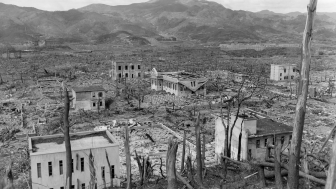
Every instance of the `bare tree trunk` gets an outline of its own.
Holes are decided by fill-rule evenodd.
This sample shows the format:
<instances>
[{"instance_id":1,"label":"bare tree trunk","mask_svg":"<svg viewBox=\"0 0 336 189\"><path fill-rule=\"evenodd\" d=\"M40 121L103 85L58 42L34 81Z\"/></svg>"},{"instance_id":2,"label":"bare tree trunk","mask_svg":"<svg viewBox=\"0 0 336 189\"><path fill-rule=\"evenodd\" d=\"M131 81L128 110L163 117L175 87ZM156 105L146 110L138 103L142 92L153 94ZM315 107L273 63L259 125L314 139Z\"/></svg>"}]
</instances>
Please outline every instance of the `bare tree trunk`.
<instances>
[{"instance_id":1,"label":"bare tree trunk","mask_svg":"<svg viewBox=\"0 0 336 189\"><path fill-rule=\"evenodd\" d=\"M308 7L308 12L307 16L306 25L303 38L303 58L301 67L300 86L302 86L302 90L299 93L296 109L296 113L294 121L293 135L292 139L291 144L289 159L289 163L290 171L289 169L287 188L290 189L298 189L300 156L302 137L305 116L307 95L308 91L309 79L309 72L311 59L310 48L311 36L312 38L313 21L314 15L316 10L317 0L310 0Z\"/></svg>"},{"instance_id":2,"label":"bare tree trunk","mask_svg":"<svg viewBox=\"0 0 336 189\"><path fill-rule=\"evenodd\" d=\"M195 186L196 185L195 182L193 175L193 170L191 160L190 154L189 154L186 161L186 165L188 174L188 178L190 181L192 186Z\"/></svg>"},{"instance_id":3,"label":"bare tree trunk","mask_svg":"<svg viewBox=\"0 0 336 189\"><path fill-rule=\"evenodd\" d=\"M258 166L259 177L259 181L260 187L266 187L265 175L264 171L264 167L262 166Z\"/></svg>"},{"instance_id":4,"label":"bare tree trunk","mask_svg":"<svg viewBox=\"0 0 336 189\"><path fill-rule=\"evenodd\" d=\"M275 174L276 185L278 189L283 189L283 186L281 174L281 139L282 138L278 137L276 139L276 146L274 152L275 152L275 156L274 160Z\"/></svg>"},{"instance_id":5,"label":"bare tree trunk","mask_svg":"<svg viewBox=\"0 0 336 189\"><path fill-rule=\"evenodd\" d=\"M140 158L142 157L138 156L138 155L136 151L137 150L134 151L136 156L136 160L138 165L140 177L140 184L142 187L143 183L143 179L144 179L143 173L144 173L142 164Z\"/></svg>"},{"instance_id":6,"label":"bare tree trunk","mask_svg":"<svg viewBox=\"0 0 336 189\"><path fill-rule=\"evenodd\" d=\"M129 135L128 124L125 128L125 137L124 144L125 148L126 162L127 181L127 189L131 189L132 187L131 169L131 159L130 155L129 140Z\"/></svg>"},{"instance_id":7,"label":"bare tree trunk","mask_svg":"<svg viewBox=\"0 0 336 189\"><path fill-rule=\"evenodd\" d=\"M178 145L179 144L171 139L170 138L166 159L166 168L168 184L167 189L175 189L177 188L176 179L176 170L175 166L176 160L176 156Z\"/></svg>"},{"instance_id":8,"label":"bare tree trunk","mask_svg":"<svg viewBox=\"0 0 336 189\"><path fill-rule=\"evenodd\" d=\"M196 143L196 150L197 170L197 178L198 182L202 185L203 181L202 176L202 161L201 146L200 129L200 112L198 115L197 122L195 126Z\"/></svg>"},{"instance_id":9,"label":"bare tree trunk","mask_svg":"<svg viewBox=\"0 0 336 189\"><path fill-rule=\"evenodd\" d=\"M63 115L64 121L63 119L64 126L63 131L64 129L64 135L66 154L66 184L65 188L67 189L71 189L72 181L72 155L70 139L69 128L70 127L69 122L69 116L70 102L68 92L66 88L64 88L64 106L65 104L64 113L64 117Z\"/></svg>"},{"instance_id":10,"label":"bare tree trunk","mask_svg":"<svg viewBox=\"0 0 336 189\"><path fill-rule=\"evenodd\" d=\"M185 157L185 153L186 139L186 131L184 131L183 144L182 154L181 165L181 175L184 169Z\"/></svg>"},{"instance_id":11,"label":"bare tree trunk","mask_svg":"<svg viewBox=\"0 0 336 189\"><path fill-rule=\"evenodd\" d=\"M332 150L332 158L330 162L328 173L326 186L325 189L332 189L336 188L336 138L335 138L333 143Z\"/></svg>"},{"instance_id":12,"label":"bare tree trunk","mask_svg":"<svg viewBox=\"0 0 336 189\"><path fill-rule=\"evenodd\" d=\"M205 146L206 142L205 144L205 136L203 133L202 137L203 135L202 151L202 167L204 170L204 172L206 168L205 163L205 158L206 156L205 155L206 151Z\"/></svg>"}]
</instances>

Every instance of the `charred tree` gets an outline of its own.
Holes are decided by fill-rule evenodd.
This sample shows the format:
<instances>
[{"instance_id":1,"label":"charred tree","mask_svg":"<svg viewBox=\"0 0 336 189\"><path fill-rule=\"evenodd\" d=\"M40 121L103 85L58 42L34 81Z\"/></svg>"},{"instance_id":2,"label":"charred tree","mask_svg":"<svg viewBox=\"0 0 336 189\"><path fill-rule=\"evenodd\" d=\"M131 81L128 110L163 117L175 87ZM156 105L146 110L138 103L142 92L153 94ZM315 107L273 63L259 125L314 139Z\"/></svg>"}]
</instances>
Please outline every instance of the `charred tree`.
<instances>
[{"instance_id":1,"label":"charred tree","mask_svg":"<svg viewBox=\"0 0 336 189\"><path fill-rule=\"evenodd\" d=\"M72 183L72 155L70 139L70 133L69 128L70 130L69 119L70 101L67 89L65 87L64 90L64 107L65 105L63 119L64 129L63 127L64 133L64 137L66 153L66 184L65 188L67 189L71 189Z\"/></svg>"},{"instance_id":2,"label":"charred tree","mask_svg":"<svg viewBox=\"0 0 336 189\"><path fill-rule=\"evenodd\" d=\"M332 189L336 188L336 138L335 136L332 148L332 157L329 168L328 172L327 181L325 189Z\"/></svg>"},{"instance_id":3,"label":"charred tree","mask_svg":"<svg viewBox=\"0 0 336 189\"><path fill-rule=\"evenodd\" d=\"M289 165L290 169L289 170L287 188L290 189L294 189L298 188L299 174L300 155L301 149L302 138L304 123L306 108L306 103L308 90L309 80L309 76L311 57L310 49L312 36L313 26L313 22L315 11L316 13L317 0L311 0L307 8L308 10L306 24L303 36L302 52L302 61L300 69L300 73L299 94L296 107L296 113L294 121L293 134L290 150L289 161Z\"/></svg>"},{"instance_id":4,"label":"charred tree","mask_svg":"<svg viewBox=\"0 0 336 189\"><path fill-rule=\"evenodd\" d=\"M131 169L131 159L130 155L129 138L129 130L128 126L129 125L125 126L125 137L124 144L125 148L126 162L127 181L127 189L131 189L132 187Z\"/></svg>"},{"instance_id":5,"label":"charred tree","mask_svg":"<svg viewBox=\"0 0 336 189\"><path fill-rule=\"evenodd\" d=\"M166 166L167 178L168 184L167 189L175 189L177 188L176 181L176 170L175 166L176 160L176 156L178 145L179 144L171 139L170 138L166 159Z\"/></svg>"}]
</instances>

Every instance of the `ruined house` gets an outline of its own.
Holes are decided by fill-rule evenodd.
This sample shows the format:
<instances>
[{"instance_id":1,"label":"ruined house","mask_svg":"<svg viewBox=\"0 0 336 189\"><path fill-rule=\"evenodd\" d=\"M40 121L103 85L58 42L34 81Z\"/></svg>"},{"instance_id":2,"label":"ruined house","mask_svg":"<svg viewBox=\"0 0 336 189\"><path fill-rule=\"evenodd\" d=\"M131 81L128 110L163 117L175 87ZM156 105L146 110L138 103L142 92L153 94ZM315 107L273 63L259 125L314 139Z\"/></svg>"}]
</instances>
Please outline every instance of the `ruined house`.
<instances>
[{"instance_id":1,"label":"ruined house","mask_svg":"<svg viewBox=\"0 0 336 189\"><path fill-rule=\"evenodd\" d=\"M279 65L271 64L271 68L270 79L275 81L279 81L294 80L297 74L298 74L298 69L297 71L296 66L295 64L285 65L287 64L281 65Z\"/></svg>"},{"instance_id":2,"label":"ruined house","mask_svg":"<svg viewBox=\"0 0 336 189\"><path fill-rule=\"evenodd\" d=\"M264 160L265 156L267 143L274 144L274 137L280 137L282 144L287 144L291 141L293 127L275 121L271 119L260 113L250 110L244 110L244 113L239 115L235 125L233 125L233 129L231 151L231 158L238 160L238 149L240 145L241 153L240 160L249 160L253 159L260 160ZM223 152L224 154L224 148L225 134L222 119L219 115L215 122L215 152L217 161L220 162L220 157ZM235 113L233 113L230 118L230 129L235 119ZM239 136L241 132L242 133L241 142L239 146ZM223 118L224 123L227 125L227 118Z\"/></svg>"},{"instance_id":3,"label":"ruined house","mask_svg":"<svg viewBox=\"0 0 336 189\"><path fill-rule=\"evenodd\" d=\"M103 188L105 182L107 186L110 186L111 181L110 176L112 176L113 186L120 186L120 182L119 178L120 174L119 145L117 141L109 131L103 131L93 132L89 132L71 133L72 163L72 188L88 188L91 181L93 167L95 170L96 188ZM50 188L59 189L64 189L66 177L66 154L63 134L53 135L32 137L28 139L30 156L32 187L34 189ZM93 156L93 161L89 159L89 155L91 152ZM107 162L106 153L108 154L109 163Z\"/></svg>"},{"instance_id":4,"label":"ruined house","mask_svg":"<svg viewBox=\"0 0 336 189\"><path fill-rule=\"evenodd\" d=\"M87 87L74 87L72 90L72 97L74 98L72 102L72 107L76 110L82 109L85 110L101 110L105 109L105 105L106 91L102 86L89 86Z\"/></svg>"},{"instance_id":5,"label":"ruined house","mask_svg":"<svg viewBox=\"0 0 336 189\"><path fill-rule=\"evenodd\" d=\"M112 68L110 71L110 78L111 76L113 80L120 80L123 78L127 80L134 79L142 78L143 76L143 71L142 73L143 67L141 61L135 60L119 60L115 61L112 61Z\"/></svg>"},{"instance_id":6,"label":"ruined house","mask_svg":"<svg viewBox=\"0 0 336 189\"><path fill-rule=\"evenodd\" d=\"M201 95L206 95L206 88L205 86L208 80L207 78L194 74L182 71L176 72L157 72L155 68L153 68L151 72L151 89L158 91L165 91L171 94L178 96L189 96L194 94Z\"/></svg>"}]
</instances>

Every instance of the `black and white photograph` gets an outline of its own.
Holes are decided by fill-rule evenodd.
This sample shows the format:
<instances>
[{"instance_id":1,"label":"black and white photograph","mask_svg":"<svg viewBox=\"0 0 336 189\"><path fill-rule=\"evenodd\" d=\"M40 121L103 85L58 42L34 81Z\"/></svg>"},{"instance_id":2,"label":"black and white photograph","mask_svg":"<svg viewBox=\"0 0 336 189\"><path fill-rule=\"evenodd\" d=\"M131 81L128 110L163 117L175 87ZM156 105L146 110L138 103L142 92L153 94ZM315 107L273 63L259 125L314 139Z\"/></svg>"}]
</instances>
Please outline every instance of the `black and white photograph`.
<instances>
[{"instance_id":1,"label":"black and white photograph","mask_svg":"<svg viewBox=\"0 0 336 189\"><path fill-rule=\"evenodd\" d=\"M336 0L331 0L0 0L0 189L336 189Z\"/></svg>"}]
</instances>

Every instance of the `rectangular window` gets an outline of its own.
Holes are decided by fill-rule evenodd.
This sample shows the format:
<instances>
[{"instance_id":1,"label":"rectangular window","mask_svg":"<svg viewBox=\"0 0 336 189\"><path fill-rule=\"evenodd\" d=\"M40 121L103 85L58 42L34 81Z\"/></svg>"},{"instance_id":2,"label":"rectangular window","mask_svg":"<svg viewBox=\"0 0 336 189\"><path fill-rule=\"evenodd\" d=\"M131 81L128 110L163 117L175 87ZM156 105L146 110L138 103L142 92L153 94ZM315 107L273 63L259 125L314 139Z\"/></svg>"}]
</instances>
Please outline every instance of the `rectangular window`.
<instances>
[{"instance_id":1,"label":"rectangular window","mask_svg":"<svg viewBox=\"0 0 336 189\"><path fill-rule=\"evenodd\" d=\"M265 139L265 143L264 144L266 148L267 146L267 139Z\"/></svg>"},{"instance_id":2,"label":"rectangular window","mask_svg":"<svg viewBox=\"0 0 336 189\"><path fill-rule=\"evenodd\" d=\"M73 185L72 184L71 189L75 189L75 185Z\"/></svg>"},{"instance_id":3,"label":"rectangular window","mask_svg":"<svg viewBox=\"0 0 336 189\"><path fill-rule=\"evenodd\" d=\"M256 140L256 148L260 148L260 140Z\"/></svg>"},{"instance_id":4,"label":"rectangular window","mask_svg":"<svg viewBox=\"0 0 336 189\"><path fill-rule=\"evenodd\" d=\"M121 70L121 66L118 66L118 70Z\"/></svg>"},{"instance_id":5,"label":"rectangular window","mask_svg":"<svg viewBox=\"0 0 336 189\"><path fill-rule=\"evenodd\" d=\"M64 189L64 187L60 187L60 189Z\"/></svg>"},{"instance_id":6,"label":"rectangular window","mask_svg":"<svg viewBox=\"0 0 336 189\"><path fill-rule=\"evenodd\" d=\"M103 106L103 102L101 100L99 103L100 106Z\"/></svg>"},{"instance_id":7,"label":"rectangular window","mask_svg":"<svg viewBox=\"0 0 336 189\"><path fill-rule=\"evenodd\" d=\"M103 97L103 93L101 92L99 92L98 95L99 97Z\"/></svg>"},{"instance_id":8,"label":"rectangular window","mask_svg":"<svg viewBox=\"0 0 336 189\"><path fill-rule=\"evenodd\" d=\"M125 70L128 70L128 66L125 66Z\"/></svg>"},{"instance_id":9,"label":"rectangular window","mask_svg":"<svg viewBox=\"0 0 336 189\"><path fill-rule=\"evenodd\" d=\"M283 135L281 138L281 144L284 144L284 141L285 139Z\"/></svg>"},{"instance_id":10,"label":"rectangular window","mask_svg":"<svg viewBox=\"0 0 336 189\"><path fill-rule=\"evenodd\" d=\"M93 103L93 107L96 107L96 103L94 101Z\"/></svg>"},{"instance_id":11,"label":"rectangular window","mask_svg":"<svg viewBox=\"0 0 336 189\"><path fill-rule=\"evenodd\" d=\"M63 163L61 159L59 162L59 167L60 175L64 174L63 173Z\"/></svg>"},{"instance_id":12,"label":"rectangular window","mask_svg":"<svg viewBox=\"0 0 336 189\"><path fill-rule=\"evenodd\" d=\"M282 76L282 73L280 73L280 76Z\"/></svg>"},{"instance_id":13,"label":"rectangular window","mask_svg":"<svg viewBox=\"0 0 336 189\"><path fill-rule=\"evenodd\" d=\"M131 77L134 78L134 74L132 74Z\"/></svg>"},{"instance_id":14,"label":"rectangular window","mask_svg":"<svg viewBox=\"0 0 336 189\"><path fill-rule=\"evenodd\" d=\"M138 77L141 77L141 73L138 73Z\"/></svg>"},{"instance_id":15,"label":"rectangular window","mask_svg":"<svg viewBox=\"0 0 336 189\"><path fill-rule=\"evenodd\" d=\"M80 162L81 160L81 171L84 172L84 158L81 158Z\"/></svg>"},{"instance_id":16,"label":"rectangular window","mask_svg":"<svg viewBox=\"0 0 336 189\"><path fill-rule=\"evenodd\" d=\"M286 69L284 69L284 73L286 73Z\"/></svg>"},{"instance_id":17,"label":"rectangular window","mask_svg":"<svg viewBox=\"0 0 336 189\"><path fill-rule=\"evenodd\" d=\"M295 68L293 68L293 72L295 72Z\"/></svg>"},{"instance_id":18,"label":"rectangular window","mask_svg":"<svg viewBox=\"0 0 336 189\"><path fill-rule=\"evenodd\" d=\"M74 172L74 169L73 158L71 163L73 164L71 164L72 172Z\"/></svg>"},{"instance_id":19,"label":"rectangular window","mask_svg":"<svg viewBox=\"0 0 336 189\"><path fill-rule=\"evenodd\" d=\"M112 173L112 178L115 178L115 168L113 164L111 167L111 172L112 170L111 175Z\"/></svg>"},{"instance_id":20,"label":"rectangular window","mask_svg":"<svg viewBox=\"0 0 336 189\"><path fill-rule=\"evenodd\" d=\"M85 183L82 183L82 189L85 189Z\"/></svg>"},{"instance_id":21,"label":"rectangular window","mask_svg":"<svg viewBox=\"0 0 336 189\"><path fill-rule=\"evenodd\" d=\"M126 72L125 77L128 78L128 73L127 74Z\"/></svg>"},{"instance_id":22,"label":"rectangular window","mask_svg":"<svg viewBox=\"0 0 336 189\"><path fill-rule=\"evenodd\" d=\"M139 71L141 68L141 66L139 64L138 67Z\"/></svg>"},{"instance_id":23,"label":"rectangular window","mask_svg":"<svg viewBox=\"0 0 336 189\"><path fill-rule=\"evenodd\" d=\"M37 163L37 174L38 178L41 178L41 163Z\"/></svg>"},{"instance_id":24,"label":"rectangular window","mask_svg":"<svg viewBox=\"0 0 336 189\"><path fill-rule=\"evenodd\" d=\"M103 181L105 178L105 167L103 165L101 168L101 174Z\"/></svg>"},{"instance_id":25,"label":"rectangular window","mask_svg":"<svg viewBox=\"0 0 336 189\"><path fill-rule=\"evenodd\" d=\"M119 76L120 79L122 76L120 72L118 76Z\"/></svg>"},{"instance_id":26,"label":"rectangular window","mask_svg":"<svg viewBox=\"0 0 336 189\"><path fill-rule=\"evenodd\" d=\"M133 66L132 64L131 69L134 70L134 65Z\"/></svg>"},{"instance_id":27,"label":"rectangular window","mask_svg":"<svg viewBox=\"0 0 336 189\"><path fill-rule=\"evenodd\" d=\"M49 176L52 176L52 162L48 162L48 168Z\"/></svg>"}]
</instances>

